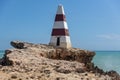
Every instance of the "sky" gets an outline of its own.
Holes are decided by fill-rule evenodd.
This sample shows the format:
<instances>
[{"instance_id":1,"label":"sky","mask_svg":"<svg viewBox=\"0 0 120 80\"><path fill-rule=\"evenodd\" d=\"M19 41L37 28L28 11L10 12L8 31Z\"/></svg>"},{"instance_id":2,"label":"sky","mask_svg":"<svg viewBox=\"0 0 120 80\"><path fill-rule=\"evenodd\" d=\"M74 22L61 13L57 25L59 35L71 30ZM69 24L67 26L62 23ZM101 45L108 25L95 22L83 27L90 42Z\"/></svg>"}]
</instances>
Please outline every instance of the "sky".
<instances>
[{"instance_id":1,"label":"sky","mask_svg":"<svg viewBox=\"0 0 120 80\"><path fill-rule=\"evenodd\" d=\"M74 47L83 49L94 50L120 50L120 5L120 0L0 0L0 49L3 50L11 48L10 43L10 41L16 40L34 43L40 43L47 44L49 43L53 26L54 20L58 5L61 4L64 6L65 14L66 14L67 22L71 39L72 45Z\"/></svg>"}]
</instances>

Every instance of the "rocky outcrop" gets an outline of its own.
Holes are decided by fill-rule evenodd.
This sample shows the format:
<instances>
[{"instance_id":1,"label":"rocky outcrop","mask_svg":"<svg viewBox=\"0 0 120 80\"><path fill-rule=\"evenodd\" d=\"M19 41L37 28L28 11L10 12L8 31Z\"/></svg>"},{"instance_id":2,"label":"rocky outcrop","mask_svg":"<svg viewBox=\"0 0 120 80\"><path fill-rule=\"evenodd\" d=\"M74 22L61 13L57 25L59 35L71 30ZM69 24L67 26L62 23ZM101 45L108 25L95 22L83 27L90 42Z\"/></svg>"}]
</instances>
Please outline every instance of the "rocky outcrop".
<instances>
[{"instance_id":1,"label":"rocky outcrop","mask_svg":"<svg viewBox=\"0 0 120 80\"><path fill-rule=\"evenodd\" d=\"M14 48L20 49L24 49L27 48L27 51L30 52L32 51L33 52L40 55L40 56L52 59L62 60L75 61L76 61L87 64L87 63L91 63L91 61L93 57L95 54L95 53L90 51L78 49L79 48L69 48L69 49L57 47L47 45L43 44L35 44L23 42L16 41L12 41L11 44Z\"/></svg>"},{"instance_id":2,"label":"rocky outcrop","mask_svg":"<svg viewBox=\"0 0 120 80\"><path fill-rule=\"evenodd\" d=\"M10 49L5 51L5 55L4 56L0 61L0 74L3 76L0 76L0 80L120 80L119 75L115 71L105 72L97 67L96 68L92 62L91 62L95 54L95 53L90 51L78 49L79 48L72 48L68 49L57 47L51 46L44 44L35 44L23 42L16 41L12 41L11 44L14 48L15 49Z\"/></svg>"}]
</instances>

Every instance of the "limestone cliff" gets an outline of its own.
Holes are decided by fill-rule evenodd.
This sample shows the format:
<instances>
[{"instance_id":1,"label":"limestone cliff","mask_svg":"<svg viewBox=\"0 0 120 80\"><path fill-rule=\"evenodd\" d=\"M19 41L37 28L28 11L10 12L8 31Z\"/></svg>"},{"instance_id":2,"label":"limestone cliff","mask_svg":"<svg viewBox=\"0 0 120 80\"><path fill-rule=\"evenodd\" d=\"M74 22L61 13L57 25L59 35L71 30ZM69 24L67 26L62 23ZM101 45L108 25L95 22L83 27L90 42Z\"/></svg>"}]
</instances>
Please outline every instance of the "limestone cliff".
<instances>
[{"instance_id":1,"label":"limestone cliff","mask_svg":"<svg viewBox=\"0 0 120 80\"><path fill-rule=\"evenodd\" d=\"M101 69L98 68L96 65L96 68L92 62L91 62L95 54L95 53L90 51L78 49L79 48L71 48L67 49L58 47L51 46L44 44L35 44L24 42L17 41L13 41L12 40L11 45L15 48L7 50L6 49L4 57L0 60L0 71L1 77L0 75L0 80L40 80L120 80L119 75L115 71L105 72Z\"/></svg>"}]
</instances>

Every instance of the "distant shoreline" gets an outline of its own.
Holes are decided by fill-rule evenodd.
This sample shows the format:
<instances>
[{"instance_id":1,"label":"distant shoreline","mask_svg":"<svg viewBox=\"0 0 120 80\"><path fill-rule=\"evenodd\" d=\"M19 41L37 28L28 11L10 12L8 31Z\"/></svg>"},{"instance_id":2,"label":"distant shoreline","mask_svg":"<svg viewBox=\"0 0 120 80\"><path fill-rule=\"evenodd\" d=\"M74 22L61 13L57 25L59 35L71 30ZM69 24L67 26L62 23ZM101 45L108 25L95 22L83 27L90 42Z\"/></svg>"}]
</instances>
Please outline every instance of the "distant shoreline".
<instances>
[{"instance_id":1,"label":"distant shoreline","mask_svg":"<svg viewBox=\"0 0 120 80\"><path fill-rule=\"evenodd\" d=\"M96 52L120 52L120 50L93 50Z\"/></svg>"}]
</instances>

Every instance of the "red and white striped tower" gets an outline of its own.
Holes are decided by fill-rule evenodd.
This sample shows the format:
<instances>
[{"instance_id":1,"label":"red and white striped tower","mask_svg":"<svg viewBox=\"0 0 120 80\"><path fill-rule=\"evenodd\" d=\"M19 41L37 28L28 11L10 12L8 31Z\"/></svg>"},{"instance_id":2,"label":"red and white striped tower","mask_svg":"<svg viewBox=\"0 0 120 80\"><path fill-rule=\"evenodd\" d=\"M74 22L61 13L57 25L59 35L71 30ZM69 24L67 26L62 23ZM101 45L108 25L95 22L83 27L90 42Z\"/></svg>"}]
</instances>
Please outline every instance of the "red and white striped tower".
<instances>
[{"instance_id":1,"label":"red and white striped tower","mask_svg":"<svg viewBox=\"0 0 120 80\"><path fill-rule=\"evenodd\" d=\"M50 43L48 44L55 46L57 46L65 48L70 48L71 46L71 42L70 38L67 24L65 15L63 6L61 5L59 5L58 8L57 13L55 19L55 20L52 31Z\"/></svg>"}]
</instances>

